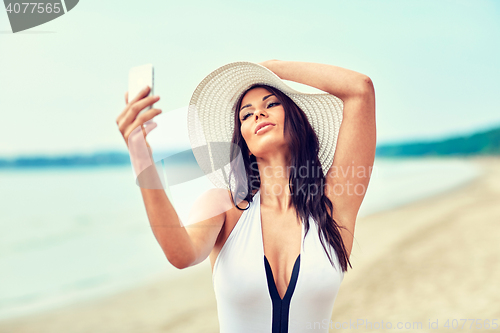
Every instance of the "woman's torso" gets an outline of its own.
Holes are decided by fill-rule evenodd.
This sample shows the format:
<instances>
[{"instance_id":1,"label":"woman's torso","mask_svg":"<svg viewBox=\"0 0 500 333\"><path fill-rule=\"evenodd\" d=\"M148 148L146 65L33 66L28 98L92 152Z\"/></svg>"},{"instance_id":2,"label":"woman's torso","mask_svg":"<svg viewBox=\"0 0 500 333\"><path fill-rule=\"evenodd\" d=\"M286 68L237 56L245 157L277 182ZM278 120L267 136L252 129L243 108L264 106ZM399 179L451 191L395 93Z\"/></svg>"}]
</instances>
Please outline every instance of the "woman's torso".
<instances>
[{"instance_id":1,"label":"woman's torso","mask_svg":"<svg viewBox=\"0 0 500 333\"><path fill-rule=\"evenodd\" d=\"M286 290L292 274L292 270L298 255L300 254L301 245L302 225L292 210L286 214L279 214L261 205L262 232L264 252L271 267L276 281L276 285L280 295L283 296ZM223 229L218 238L213 250L210 255L211 266L213 270L216 259L230 234L242 216L244 211L236 209L228 211ZM238 206L242 208L246 208L249 202L243 200Z\"/></svg>"},{"instance_id":2,"label":"woman's torso","mask_svg":"<svg viewBox=\"0 0 500 333\"><path fill-rule=\"evenodd\" d=\"M344 274L341 270L335 252L325 243L335 263L335 267L331 265L319 240L318 229L311 216L309 220L310 228L306 236L304 227L293 213L278 214L260 204L260 192L257 192L249 208L244 211L233 209L227 212L225 224L210 255L213 272L213 282L217 300L221 332L272 332L279 326L283 327L288 326L288 332L327 332L333 304ZM248 203L242 202L239 207L246 207ZM276 324L276 320L281 321L281 325Z\"/></svg>"}]
</instances>

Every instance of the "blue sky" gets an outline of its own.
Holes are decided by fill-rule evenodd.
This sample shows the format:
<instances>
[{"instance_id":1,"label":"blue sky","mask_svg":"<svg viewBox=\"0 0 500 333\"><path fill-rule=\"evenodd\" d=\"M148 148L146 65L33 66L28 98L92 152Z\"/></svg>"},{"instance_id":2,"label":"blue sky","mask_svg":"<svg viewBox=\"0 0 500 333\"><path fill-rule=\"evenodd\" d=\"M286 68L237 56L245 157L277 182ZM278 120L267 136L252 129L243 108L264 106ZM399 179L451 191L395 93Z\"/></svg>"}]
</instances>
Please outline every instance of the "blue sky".
<instances>
[{"instance_id":1,"label":"blue sky","mask_svg":"<svg viewBox=\"0 0 500 333\"><path fill-rule=\"evenodd\" d=\"M422 1L356 1L161 1L143 0L136 2L82 0L72 11L53 21L21 33L11 34L6 11L0 11L0 107L3 125L0 135L0 155L37 154L55 154L114 149L126 151L126 146L117 129L115 119L124 107L123 95L127 88L127 75L130 67L152 62L155 67L155 93L162 97L156 106L163 109L155 139L175 146L187 143L180 108L185 107L198 83L211 71L229 62L276 59L327 63L357 71L371 77L376 89L378 143L438 138L500 126L500 61L500 5L498 1Z\"/></svg>"}]
</instances>

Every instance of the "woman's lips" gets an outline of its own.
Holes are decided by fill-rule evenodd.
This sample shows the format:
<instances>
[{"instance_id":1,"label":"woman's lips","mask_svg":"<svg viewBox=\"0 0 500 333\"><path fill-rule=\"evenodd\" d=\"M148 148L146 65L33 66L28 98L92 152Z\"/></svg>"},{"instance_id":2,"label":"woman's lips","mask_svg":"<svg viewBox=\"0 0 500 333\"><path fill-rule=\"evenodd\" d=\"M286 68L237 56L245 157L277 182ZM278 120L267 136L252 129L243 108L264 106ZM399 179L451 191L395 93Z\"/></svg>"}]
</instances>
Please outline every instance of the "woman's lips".
<instances>
[{"instance_id":1,"label":"woman's lips","mask_svg":"<svg viewBox=\"0 0 500 333\"><path fill-rule=\"evenodd\" d=\"M266 132L271 129L271 128L275 126L276 125L270 124L268 124L264 126L259 129L256 133L257 135Z\"/></svg>"}]
</instances>

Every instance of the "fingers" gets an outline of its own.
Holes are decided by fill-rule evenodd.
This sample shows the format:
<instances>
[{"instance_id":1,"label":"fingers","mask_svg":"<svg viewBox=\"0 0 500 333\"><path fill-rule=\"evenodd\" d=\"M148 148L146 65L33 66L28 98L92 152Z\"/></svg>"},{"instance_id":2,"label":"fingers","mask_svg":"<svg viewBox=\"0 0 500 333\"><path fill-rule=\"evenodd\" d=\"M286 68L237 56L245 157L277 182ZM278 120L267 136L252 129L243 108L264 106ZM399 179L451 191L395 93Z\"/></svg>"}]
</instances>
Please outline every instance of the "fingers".
<instances>
[{"instance_id":1,"label":"fingers","mask_svg":"<svg viewBox=\"0 0 500 333\"><path fill-rule=\"evenodd\" d=\"M128 91L124 94L126 106L116 119L116 122L119 128L120 128L122 121L129 109L128 100Z\"/></svg>"},{"instance_id":2,"label":"fingers","mask_svg":"<svg viewBox=\"0 0 500 333\"><path fill-rule=\"evenodd\" d=\"M151 105L151 106L161 98L158 96L150 96L134 103L128 103L127 105L120 115L117 117L116 122L118 126L121 133L123 134L127 127L132 123L133 123L139 113L145 108ZM126 101L128 98L128 91L125 95ZM147 90L143 90L144 92ZM137 95L140 96L141 94Z\"/></svg>"},{"instance_id":3,"label":"fingers","mask_svg":"<svg viewBox=\"0 0 500 333\"><path fill-rule=\"evenodd\" d=\"M135 119L139 117L138 114L145 108L151 105L151 106L156 102L159 100L159 96L149 96L137 102L133 103L129 103L129 107L127 111L124 115L123 117L123 121L125 124L132 123ZM141 121L141 124L145 122L146 121ZM144 114L143 112L141 115Z\"/></svg>"},{"instance_id":4,"label":"fingers","mask_svg":"<svg viewBox=\"0 0 500 333\"><path fill-rule=\"evenodd\" d=\"M124 137L127 142L128 142L128 136L135 130L139 130L137 129L146 122L149 121L162 112L160 109L152 109L141 114L136 118L134 122L125 128L124 133ZM146 129L146 133L148 133L153 129L157 127L155 126L150 129L149 130L150 125L148 125ZM152 123L155 124L156 126L156 123Z\"/></svg>"},{"instance_id":5,"label":"fingers","mask_svg":"<svg viewBox=\"0 0 500 333\"><path fill-rule=\"evenodd\" d=\"M133 98L131 102L130 100L130 104L132 104L138 101L148 95L150 91L150 87L148 86L147 86L139 92L138 95ZM127 98L128 100L128 95Z\"/></svg>"},{"instance_id":6,"label":"fingers","mask_svg":"<svg viewBox=\"0 0 500 333\"><path fill-rule=\"evenodd\" d=\"M151 87L147 86L145 88L141 90L135 98L129 103L128 100L128 90L125 94L125 98L126 106L122 113L117 117L116 122L120 128L120 124L125 117L132 104L136 102L149 94L150 88ZM139 112L141 110L148 105L147 105L140 109ZM130 118L129 121L133 121Z\"/></svg>"},{"instance_id":7,"label":"fingers","mask_svg":"<svg viewBox=\"0 0 500 333\"><path fill-rule=\"evenodd\" d=\"M130 112L134 117L135 118L139 112L140 112L145 108L151 105L151 106L161 98L158 96L150 96L134 103L130 103L131 107L130 108L131 112Z\"/></svg>"},{"instance_id":8,"label":"fingers","mask_svg":"<svg viewBox=\"0 0 500 333\"><path fill-rule=\"evenodd\" d=\"M136 121L138 121L138 124L144 124L149 121L150 121L150 123L154 123L155 122L151 121L154 117L162 113L163 112L159 109L152 109L145 112L143 113L137 117ZM147 124L146 125L150 124L149 123Z\"/></svg>"}]
</instances>

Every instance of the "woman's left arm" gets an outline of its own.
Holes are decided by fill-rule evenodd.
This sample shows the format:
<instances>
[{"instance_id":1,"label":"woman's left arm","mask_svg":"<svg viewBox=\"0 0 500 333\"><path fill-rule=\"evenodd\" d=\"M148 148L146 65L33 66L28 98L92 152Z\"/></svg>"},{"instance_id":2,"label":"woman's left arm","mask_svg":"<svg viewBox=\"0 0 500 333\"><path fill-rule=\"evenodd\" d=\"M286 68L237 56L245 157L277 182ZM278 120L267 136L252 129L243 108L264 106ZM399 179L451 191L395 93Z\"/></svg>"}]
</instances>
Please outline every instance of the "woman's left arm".
<instances>
[{"instance_id":1,"label":"woman's left arm","mask_svg":"<svg viewBox=\"0 0 500 333\"><path fill-rule=\"evenodd\" d=\"M370 78L363 74L351 70L336 66L324 64L291 61L270 60L258 63L269 69L282 79L296 82L308 85L329 93L338 97L344 101L347 98L364 93L364 91L371 82Z\"/></svg>"},{"instance_id":2,"label":"woman's left arm","mask_svg":"<svg viewBox=\"0 0 500 333\"><path fill-rule=\"evenodd\" d=\"M326 174L325 193L333 203L334 209L332 216L336 222L347 229L341 229L341 234L347 251L350 254L352 248L355 225L358 212L365 195L371 175L375 156L376 140L375 95L373 84L369 77L360 73L332 65L298 62L271 60L259 64L266 67L283 79L297 82L309 85L334 95L342 99L344 105L343 116L336 147L332 147L335 151L334 162Z\"/></svg>"}]
</instances>

